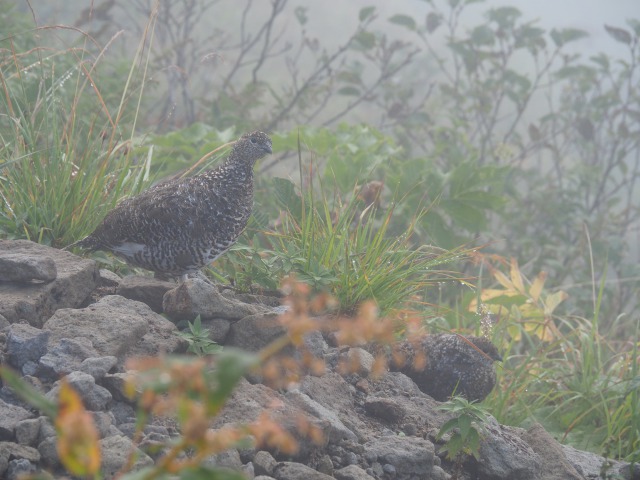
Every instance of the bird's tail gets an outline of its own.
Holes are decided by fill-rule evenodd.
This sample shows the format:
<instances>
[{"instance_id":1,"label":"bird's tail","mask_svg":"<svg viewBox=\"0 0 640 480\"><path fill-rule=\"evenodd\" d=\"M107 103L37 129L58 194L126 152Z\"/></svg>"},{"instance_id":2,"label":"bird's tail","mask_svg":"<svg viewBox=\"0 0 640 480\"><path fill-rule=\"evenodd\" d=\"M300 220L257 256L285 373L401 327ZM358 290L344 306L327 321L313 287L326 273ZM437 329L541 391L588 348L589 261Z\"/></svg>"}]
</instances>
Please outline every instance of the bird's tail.
<instances>
[{"instance_id":1,"label":"bird's tail","mask_svg":"<svg viewBox=\"0 0 640 480\"><path fill-rule=\"evenodd\" d=\"M90 235L86 237L63 248L62 250L67 251L75 247L79 247L86 250L91 251L98 250L99 246L93 237Z\"/></svg>"}]
</instances>

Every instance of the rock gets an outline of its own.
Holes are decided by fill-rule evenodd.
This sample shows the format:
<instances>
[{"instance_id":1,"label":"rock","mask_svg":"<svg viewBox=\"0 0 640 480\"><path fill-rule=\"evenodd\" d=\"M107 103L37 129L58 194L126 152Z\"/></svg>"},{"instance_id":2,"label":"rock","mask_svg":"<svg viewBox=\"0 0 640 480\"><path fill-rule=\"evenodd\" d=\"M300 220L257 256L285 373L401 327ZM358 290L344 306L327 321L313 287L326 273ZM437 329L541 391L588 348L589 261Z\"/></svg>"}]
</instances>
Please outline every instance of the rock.
<instances>
[{"instance_id":1,"label":"rock","mask_svg":"<svg viewBox=\"0 0 640 480\"><path fill-rule=\"evenodd\" d=\"M101 381L101 383L112 395L119 402L131 403L132 399L127 394L127 380L134 374L130 373L119 373L109 374L105 375Z\"/></svg>"},{"instance_id":2,"label":"rock","mask_svg":"<svg viewBox=\"0 0 640 480\"><path fill-rule=\"evenodd\" d=\"M309 480L332 480L333 477L319 472L303 464L292 462L279 462L274 470L274 477L278 480L298 480L302 479Z\"/></svg>"},{"instance_id":3,"label":"rock","mask_svg":"<svg viewBox=\"0 0 640 480\"><path fill-rule=\"evenodd\" d=\"M30 473L35 470L23 470L29 466L33 467L32 462L36 463L40 461L40 456L38 451L34 448L9 442L0 442L0 477L7 480L11 478L16 479L18 474L25 473Z\"/></svg>"},{"instance_id":4,"label":"rock","mask_svg":"<svg viewBox=\"0 0 640 480\"><path fill-rule=\"evenodd\" d=\"M1 399L0 400L0 441L12 441L15 437L15 430L19 422L34 416L31 412L21 407L10 404Z\"/></svg>"},{"instance_id":5,"label":"rock","mask_svg":"<svg viewBox=\"0 0 640 480\"><path fill-rule=\"evenodd\" d=\"M11 385L5 384L0 390L0 398L10 404L20 406L28 410L29 410L33 407L12 389ZM38 377L23 375L22 381L39 393L43 394L46 392L46 388Z\"/></svg>"},{"instance_id":6,"label":"rock","mask_svg":"<svg viewBox=\"0 0 640 480\"><path fill-rule=\"evenodd\" d=\"M303 393L297 390L287 392L286 397L293 404L310 414L321 420L324 424L322 429L326 440L330 443L338 443L344 440L357 440L356 435L346 427L334 412L326 408Z\"/></svg>"},{"instance_id":7,"label":"rock","mask_svg":"<svg viewBox=\"0 0 640 480\"><path fill-rule=\"evenodd\" d=\"M42 463L46 466L51 468L55 468L60 465L60 461L57 452L57 440L55 436L51 436L46 438L38 445L37 449L39 454L40 454Z\"/></svg>"},{"instance_id":8,"label":"rock","mask_svg":"<svg viewBox=\"0 0 640 480\"><path fill-rule=\"evenodd\" d=\"M230 320L215 318L217 319L211 319L205 320L201 322L203 328L209 331L208 337L213 341L219 344L225 344L227 336L230 330L232 322Z\"/></svg>"},{"instance_id":9,"label":"rock","mask_svg":"<svg viewBox=\"0 0 640 480\"><path fill-rule=\"evenodd\" d=\"M227 468L234 471L239 471L243 467L243 463L237 450L235 449L231 449L216 454L209 457L203 462L206 466L214 466L218 467Z\"/></svg>"},{"instance_id":10,"label":"rock","mask_svg":"<svg viewBox=\"0 0 640 480\"><path fill-rule=\"evenodd\" d=\"M341 356L341 361L346 368L347 372L356 373L364 377L368 376L371 374L375 360L372 354L363 349L358 347L350 348Z\"/></svg>"},{"instance_id":11,"label":"rock","mask_svg":"<svg viewBox=\"0 0 640 480\"><path fill-rule=\"evenodd\" d=\"M150 307L155 313L162 313L163 296L168 291L177 287L174 282L160 280L152 277L144 276L132 276L123 277L116 289L116 294L126 298L144 303Z\"/></svg>"},{"instance_id":12,"label":"rock","mask_svg":"<svg viewBox=\"0 0 640 480\"><path fill-rule=\"evenodd\" d=\"M7 318L0 314L0 331L4 330L4 329L10 325L9 320L8 322Z\"/></svg>"},{"instance_id":13,"label":"rock","mask_svg":"<svg viewBox=\"0 0 640 480\"><path fill-rule=\"evenodd\" d=\"M334 469L332 460L330 456L325 454L320 457L315 466L316 470L327 475L333 476ZM356 461L357 463L357 458Z\"/></svg>"},{"instance_id":14,"label":"rock","mask_svg":"<svg viewBox=\"0 0 640 480\"><path fill-rule=\"evenodd\" d=\"M355 406L351 386L346 382L342 376L334 372L330 372L321 377L311 376L307 376L302 379L299 387L300 391L304 393L324 407L334 412L347 429L356 434L360 441L364 441L371 433L370 429L366 424L358 415L354 415Z\"/></svg>"},{"instance_id":15,"label":"rock","mask_svg":"<svg viewBox=\"0 0 640 480\"><path fill-rule=\"evenodd\" d=\"M99 435L99 438L104 438L109 436L109 432L113 423L113 417L108 412L100 411L91 412L93 419L95 425Z\"/></svg>"},{"instance_id":16,"label":"rock","mask_svg":"<svg viewBox=\"0 0 640 480\"><path fill-rule=\"evenodd\" d=\"M22 283L0 282L0 313L11 323L15 323L22 319L27 321L31 325L39 328L57 309L78 307L94 289L98 278L98 269L96 263L91 260L82 259L68 252L59 250L25 240L0 240L0 251L3 255L12 254L24 255L35 258L47 257L53 260L57 271L56 279L47 283Z\"/></svg>"},{"instance_id":17,"label":"rock","mask_svg":"<svg viewBox=\"0 0 640 480\"><path fill-rule=\"evenodd\" d=\"M120 276L113 272L107 269L99 269L99 280L98 282L100 286L111 287L115 287L121 283L122 279Z\"/></svg>"},{"instance_id":18,"label":"rock","mask_svg":"<svg viewBox=\"0 0 640 480\"><path fill-rule=\"evenodd\" d=\"M270 475L274 472L277 462L269 452L265 451L258 451L253 458L252 462L253 462L255 474L260 475Z\"/></svg>"},{"instance_id":19,"label":"rock","mask_svg":"<svg viewBox=\"0 0 640 480\"><path fill-rule=\"evenodd\" d=\"M237 320L247 316L265 312L266 308L255 305L248 304L235 300L231 300L220 294L216 287L198 278L188 280L165 294L163 300L163 311L171 318L175 320L186 320L193 321L199 314L202 319L221 318Z\"/></svg>"},{"instance_id":20,"label":"rock","mask_svg":"<svg viewBox=\"0 0 640 480\"><path fill-rule=\"evenodd\" d=\"M45 324L43 329L51 332L50 342L55 342L64 338L86 337L90 339L99 356L115 356L122 360L142 337L149 331L150 325L160 324L165 325L167 321L154 312L145 304L112 294L103 298L96 303L82 309L59 309Z\"/></svg>"},{"instance_id":21,"label":"rock","mask_svg":"<svg viewBox=\"0 0 640 480\"><path fill-rule=\"evenodd\" d=\"M133 470L151 466L153 465L153 461L150 457L140 450L125 436L111 436L99 441L102 454L101 469L101 473L106 480L112 479L127 462L131 452L135 452L136 456L136 460L133 466Z\"/></svg>"},{"instance_id":22,"label":"rock","mask_svg":"<svg viewBox=\"0 0 640 480\"><path fill-rule=\"evenodd\" d=\"M350 465L334 472L334 477L338 480L374 480L374 477L372 477L359 467L355 465Z\"/></svg>"},{"instance_id":23,"label":"rock","mask_svg":"<svg viewBox=\"0 0 640 480\"><path fill-rule=\"evenodd\" d=\"M69 384L81 397L84 405L89 411L104 411L112 399L112 395L107 389L96 384L94 379L91 375L79 371L75 371L66 376L65 379ZM53 387L45 396L52 400L57 400L60 387L60 382L56 382Z\"/></svg>"},{"instance_id":24,"label":"rock","mask_svg":"<svg viewBox=\"0 0 640 480\"><path fill-rule=\"evenodd\" d=\"M547 480L580 480L584 478L569 462L560 444L548 433L544 429L538 422L525 432L522 433L521 437L543 461L541 461L538 476Z\"/></svg>"},{"instance_id":25,"label":"rock","mask_svg":"<svg viewBox=\"0 0 640 480\"><path fill-rule=\"evenodd\" d=\"M92 357L84 359L81 363L78 370L90 375L97 381L101 379L111 370L117 365L117 358L114 356L104 356L102 357Z\"/></svg>"},{"instance_id":26,"label":"rock","mask_svg":"<svg viewBox=\"0 0 640 480\"><path fill-rule=\"evenodd\" d=\"M161 315L156 314L147 317L148 323L148 330L130 351L128 356L135 357L156 356L166 354L185 352L188 344L184 339L175 334L178 330L175 324Z\"/></svg>"},{"instance_id":27,"label":"rock","mask_svg":"<svg viewBox=\"0 0 640 480\"><path fill-rule=\"evenodd\" d=\"M131 423L135 422L136 418L136 413L133 407L127 403L119 401L112 402L112 405L110 411L114 418L116 425L127 423Z\"/></svg>"},{"instance_id":28,"label":"rock","mask_svg":"<svg viewBox=\"0 0 640 480\"><path fill-rule=\"evenodd\" d=\"M320 331L313 331L308 333L304 336L303 341L305 349L315 357L322 359L328 350L328 346L322 335Z\"/></svg>"},{"instance_id":29,"label":"rock","mask_svg":"<svg viewBox=\"0 0 640 480\"><path fill-rule=\"evenodd\" d=\"M406 416L406 411L403 406L393 399L388 398L368 397L365 402L364 406L367 413L372 416L392 423L400 422Z\"/></svg>"},{"instance_id":30,"label":"rock","mask_svg":"<svg viewBox=\"0 0 640 480\"><path fill-rule=\"evenodd\" d=\"M19 324L17 323L10 326L7 331L6 350L6 358L9 364L22 372L23 367L28 361L37 362L46 352L49 333L33 327L27 324Z\"/></svg>"},{"instance_id":31,"label":"rock","mask_svg":"<svg viewBox=\"0 0 640 480\"><path fill-rule=\"evenodd\" d=\"M482 437L480 445L480 460L472 471L484 478L489 478L497 480L520 480L541 478L539 476L542 459L520 436L523 430L500 425L493 417L489 417L489 421L485 425L486 431Z\"/></svg>"},{"instance_id":32,"label":"rock","mask_svg":"<svg viewBox=\"0 0 640 480\"><path fill-rule=\"evenodd\" d=\"M19 444L24 445L37 446L40 432L40 418L31 418L20 421L16 424L15 431L15 436Z\"/></svg>"},{"instance_id":33,"label":"rock","mask_svg":"<svg viewBox=\"0 0 640 480\"><path fill-rule=\"evenodd\" d=\"M0 250L0 281L11 282L29 282L33 280L39 280L47 282L55 279L57 275L56 264L52 258L44 256L36 256L28 254L18 253L6 253Z\"/></svg>"},{"instance_id":34,"label":"rock","mask_svg":"<svg viewBox=\"0 0 640 480\"><path fill-rule=\"evenodd\" d=\"M48 438L56 437L56 431L54 426L51 420L48 417L42 416L37 419L40 421L40 426L39 437L38 441L41 442Z\"/></svg>"},{"instance_id":35,"label":"rock","mask_svg":"<svg viewBox=\"0 0 640 480\"><path fill-rule=\"evenodd\" d=\"M597 479L602 478L602 472L606 471L606 478L621 478L625 480L636 480L640 479L640 468L638 464L634 464L634 470L632 474L631 469L631 464L610 459L605 458L599 455L589 452L581 451L566 445L561 445L562 449L568 461L580 475L587 479Z\"/></svg>"},{"instance_id":36,"label":"rock","mask_svg":"<svg viewBox=\"0 0 640 480\"><path fill-rule=\"evenodd\" d=\"M91 340L85 337L78 337L76 338L62 338L56 343L50 342L50 347L48 353L42 356L39 361L39 371L41 376L47 377L53 380L61 377L79 369L83 361L89 358L99 357L99 353L94 349Z\"/></svg>"},{"instance_id":37,"label":"rock","mask_svg":"<svg viewBox=\"0 0 640 480\"><path fill-rule=\"evenodd\" d=\"M413 478L429 478L432 469L434 464L434 445L430 442L424 439L417 437L405 437L392 435L373 438L373 439L364 444L365 457L370 463L377 462L384 466L388 464L394 467L398 476Z\"/></svg>"},{"instance_id":38,"label":"rock","mask_svg":"<svg viewBox=\"0 0 640 480\"><path fill-rule=\"evenodd\" d=\"M19 480L20 478L24 478L24 476L37 471L36 466L32 464L29 460L23 458L19 459L15 459L10 461L8 465L6 479L9 480Z\"/></svg>"},{"instance_id":39,"label":"rock","mask_svg":"<svg viewBox=\"0 0 640 480\"><path fill-rule=\"evenodd\" d=\"M225 345L233 346L245 350L254 352L258 351L279 337L286 334L284 327L279 323L277 315L273 314L261 314L255 315L247 316L232 324L229 334L226 340Z\"/></svg>"}]
</instances>

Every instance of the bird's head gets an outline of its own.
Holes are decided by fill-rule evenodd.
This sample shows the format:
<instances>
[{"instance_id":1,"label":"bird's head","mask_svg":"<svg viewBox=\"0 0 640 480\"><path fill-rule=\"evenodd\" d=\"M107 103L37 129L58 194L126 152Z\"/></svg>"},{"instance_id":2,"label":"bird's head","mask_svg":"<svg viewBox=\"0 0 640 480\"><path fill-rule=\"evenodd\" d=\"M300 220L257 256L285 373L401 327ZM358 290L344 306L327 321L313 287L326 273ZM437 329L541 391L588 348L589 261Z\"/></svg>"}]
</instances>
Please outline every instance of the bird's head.
<instances>
[{"instance_id":1,"label":"bird's head","mask_svg":"<svg viewBox=\"0 0 640 480\"><path fill-rule=\"evenodd\" d=\"M257 131L245 134L236 141L233 147L233 155L252 165L258 160L267 155L272 153L272 143L270 137L266 134L260 131Z\"/></svg>"},{"instance_id":2,"label":"bird's head","mask_svg":"<svg viewBox=\"0 0 640 480\"><path fill-rule=\"evenodd\" d=\"M484 337L469 337L469 340L485 354L494 361L503 361L503 359L495 345L488 339Z\"/></svg>"}]
</instances>

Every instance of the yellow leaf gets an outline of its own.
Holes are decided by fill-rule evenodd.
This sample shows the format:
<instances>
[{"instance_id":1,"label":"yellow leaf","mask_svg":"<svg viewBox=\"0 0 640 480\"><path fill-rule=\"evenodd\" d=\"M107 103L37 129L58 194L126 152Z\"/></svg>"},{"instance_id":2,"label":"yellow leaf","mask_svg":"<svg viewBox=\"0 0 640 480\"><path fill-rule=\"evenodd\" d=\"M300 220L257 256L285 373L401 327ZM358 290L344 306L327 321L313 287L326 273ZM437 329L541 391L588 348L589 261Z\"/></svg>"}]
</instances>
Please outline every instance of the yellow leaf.
<instances>
[{"instance_id":1,"label":"yellow leaf","mask_svg":"<svg viewBox=\"0 0 640 480\"><path fill-rule=\"evenodd\" d=\"M568 298L568 294L561 290L553 294L548 295L544 303L545 307L544 312L545 310L545 315L551 315L555 309L560 303Z\"/></svg>"},{"instance_id":2,"label":"yellow leaf","mask_svg":"<svg viewBox=\"0 0 640 480\"><path fill-rule=\"evenodd\" d=\"M546 272L540 272L536 277L533 282L531 286L529 291L530 295L534 302L538 302L547 276Z\"/></svg>"},{"instance_id":3,"label":"yellow leaf","mask_svg":"<svg viewBox=\"0 0 640 480\"><path fill-rule=\"evenodd\" d=\"M522 294L526 293L525 290L524 284L521 273L518 266L516 258L511 258L510 269L510 274L511 280L516 290Z\"/></svg>"},{"instance_id":4,"label":"yellow leaf","mask_svg":"<svg viewBox=\"0 0 640 480\"><path fill-rule=\"evenodd\" d=\"M493 274L497 281L504 287L509 290L516 290L514 285L513 284L508 278L508 277L498 270L493 270L492 274Z\"/></svg>"},{"instance_id":5,"label":"yellow leaf","mask_svg":"<svg viewBox=\"0 0 640 480\"><path fill-rule=\"evenodd\" d=\"M57 444L58 453L62 463L69 472L76 476L85 476L94 475L99 471L101 459L99 444L99 436L91 415L84 407L78 394L74 389L70 387L66 380L62 378L59 394L59 408L58 415L55 420L55 425L58 437Z\"/></svg>"}]
</instances>

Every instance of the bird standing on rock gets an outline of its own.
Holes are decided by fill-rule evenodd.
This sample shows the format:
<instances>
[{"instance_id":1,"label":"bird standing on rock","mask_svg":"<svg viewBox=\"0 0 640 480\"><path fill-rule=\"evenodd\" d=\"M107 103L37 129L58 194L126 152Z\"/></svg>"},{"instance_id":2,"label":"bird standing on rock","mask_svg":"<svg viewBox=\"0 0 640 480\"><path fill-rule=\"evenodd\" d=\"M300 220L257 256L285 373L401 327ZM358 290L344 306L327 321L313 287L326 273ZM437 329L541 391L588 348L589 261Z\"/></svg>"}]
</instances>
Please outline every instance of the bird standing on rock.
<instances>
[{"instance_id":1,"label":"bird standing on rock","mask_svg":"<svg viewBox=\"0 0 640 480\"><path fill-rule=\"evenodd\" d=\"M227 159L218 167L193 177L173 180L155 186L137 196L124 200L108 213L102 222L90 235L68 247L81 247L92 251L99 250L110 251L132 265L153 271L163 276L183 278L215 260L234 244L246 226L253 209L253 168L256 161L272 153L272 141L264 132L253 132L244 135L236 141Z\"/></svg>"}]
</instances>

